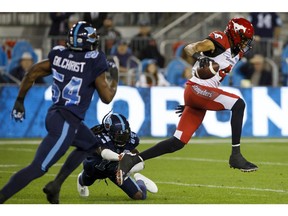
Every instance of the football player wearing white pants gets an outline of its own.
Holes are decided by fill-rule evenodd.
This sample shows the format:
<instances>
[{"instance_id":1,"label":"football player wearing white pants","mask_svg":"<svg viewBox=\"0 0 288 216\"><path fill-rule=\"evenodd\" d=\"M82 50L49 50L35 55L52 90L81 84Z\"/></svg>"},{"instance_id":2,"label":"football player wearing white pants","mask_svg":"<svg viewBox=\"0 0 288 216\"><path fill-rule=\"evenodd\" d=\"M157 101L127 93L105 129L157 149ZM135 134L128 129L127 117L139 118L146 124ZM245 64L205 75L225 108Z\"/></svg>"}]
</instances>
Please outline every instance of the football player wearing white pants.
<instances>
[{"instance_id":1,"label":"football player wearing white pants","mask_svg":"<svg viewBox=\"0 0 288 216\"><path fill-rule=\"evenodd\" d=\"M249 21L243 18L234 18L229 21L224 32L220 31L212 31L207 38L201 41L188 44L184 49L186 53L195 59L195 63L192 69L192 78L186 84L184 95L184 106L180 106L179 112L181 117L176 130L173 136L138 154L133 155L129 154L125 154L120 161L117 173L118 184L121 185L125 176L133 166L141 161L157 157L164 154L174 152L180 150L188 143L194 132L198 129L204 118L207 110L217 111L226 110L230 110L232 114L231 119L232 147L232 152L229 161L230 167L238 169L245 172L255 171L259 168L254 164L246 160L242 155L240 151L240 142L242 130L243 118L245 107L245 102L239 96L222 90L218 88L221 82L225 77L227 73L230 73L235 65L252 47L254 32L254 27ZM200 79L195 76L195 72L198 67L207 67L212 60L219 64L219 70L216 75L208 79Z\"/></svg>"}]
</instances>

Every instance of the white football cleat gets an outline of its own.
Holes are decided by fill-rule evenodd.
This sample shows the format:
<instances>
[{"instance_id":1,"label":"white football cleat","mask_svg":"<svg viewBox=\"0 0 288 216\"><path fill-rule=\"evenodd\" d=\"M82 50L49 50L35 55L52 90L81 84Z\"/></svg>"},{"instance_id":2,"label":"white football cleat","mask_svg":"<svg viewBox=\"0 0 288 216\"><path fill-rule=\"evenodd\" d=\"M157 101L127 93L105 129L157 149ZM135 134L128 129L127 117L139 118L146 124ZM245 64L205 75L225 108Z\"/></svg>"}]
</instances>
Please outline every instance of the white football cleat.
<instances>
[{"instance_id":1,"label":"white football cleat","mask_svg":"<svg viewBox=\"0 0 288 216\"><path fill-rule=\"evenodd\" d=\"M142 180L144 182L146 187L148 191L152 193L156 193L158 192L158 188L156 184L151 180L143 175L139 173L135 173L134 176L134 177L136 181L138 180Z\"/></svg>"},{"instance_id":2,"label":"white football cleat","mask_svg":"<svg viewBox=\"0 0 288 216\"><path fill-rule=\"evenodd\" d=\"M81 177L82 173L82 172L78 175L77 180L77 188L78 192L81 197L88 197L89 195L89 191L88 186L82 186L79 182L79 178Z\"/></svg>"}]
</instances>

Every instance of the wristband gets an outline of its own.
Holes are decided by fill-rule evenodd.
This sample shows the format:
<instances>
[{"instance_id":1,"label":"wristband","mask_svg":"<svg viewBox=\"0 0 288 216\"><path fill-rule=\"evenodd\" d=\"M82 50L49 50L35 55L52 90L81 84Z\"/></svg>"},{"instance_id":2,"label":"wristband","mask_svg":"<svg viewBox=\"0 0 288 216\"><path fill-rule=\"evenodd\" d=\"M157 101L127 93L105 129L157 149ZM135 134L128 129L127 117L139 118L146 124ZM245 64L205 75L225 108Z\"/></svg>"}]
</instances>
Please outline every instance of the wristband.
<instances>
[{"instance_id":1,"label":"wristband","mask_svg":"<svg viewBox=\"0 0 288 216\"><path fill-rule=\"evenodd\" d=\"M21 103L23 103L24 102L24 98L22 97L17 97L16 100L17 101Z\"/></svg>"}]
</instances>

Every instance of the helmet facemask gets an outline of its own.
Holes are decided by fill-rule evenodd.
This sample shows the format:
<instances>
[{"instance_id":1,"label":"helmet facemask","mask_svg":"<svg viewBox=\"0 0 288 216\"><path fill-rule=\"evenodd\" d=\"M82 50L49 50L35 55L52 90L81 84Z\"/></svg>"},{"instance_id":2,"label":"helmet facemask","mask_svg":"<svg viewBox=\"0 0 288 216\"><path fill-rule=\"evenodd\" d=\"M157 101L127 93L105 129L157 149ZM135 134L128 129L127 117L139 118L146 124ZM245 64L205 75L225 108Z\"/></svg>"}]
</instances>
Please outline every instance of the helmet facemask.
<instances>
[{"instance_id":1,"label":"helmet facemask","mask_svg":"<svg viewBox=\"0 0 288 216\"><path fill-rule=\"evenodd\" d=\"M114 142L114 146L115 145L119 147L124 147L129 139L130 139L130 129L125 129L127 130L121 131L123 130L114 132L110 131L109 134L111 138Z\"/></svg>"},{"instance_id":2,"label":"helmet facemask","mask_svg":"<svg viewBox=\"0 0 288 216\"><path fill-rule=\"evenodd\" d=\"M241 41L238 46L239 46L239 48L245 55L248 51L249 52L250 49L252 49L252 45L254 40L253 41L253 36L252 38L248 38L244 36L244 35L240 33Z\"/></svg>"},{"instance_id":3,"label":"helmet facemask","mask_svg":"<svg viewBox=\"0 0 288 216\"><path fill-rule=\"evenodd\" d=\"M229 21L225 31L230 40L232 53L235 55L239 53L240 51L244 54L248 52L252 47L252 46L254 31L253 25L247 20L243 18L234 18Z\"/></svg>"}]
</instances>

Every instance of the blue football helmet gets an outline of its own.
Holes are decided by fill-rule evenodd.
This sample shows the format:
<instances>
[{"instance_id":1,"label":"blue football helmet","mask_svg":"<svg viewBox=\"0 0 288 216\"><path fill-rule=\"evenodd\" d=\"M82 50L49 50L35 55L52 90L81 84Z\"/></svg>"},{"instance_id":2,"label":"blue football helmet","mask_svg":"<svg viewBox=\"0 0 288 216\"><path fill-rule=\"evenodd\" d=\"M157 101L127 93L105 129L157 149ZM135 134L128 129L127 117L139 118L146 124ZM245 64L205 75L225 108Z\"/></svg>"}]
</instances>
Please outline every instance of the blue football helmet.
<instances>
[{"instance_id":1,"label":"blue football helmet","mask_svg":"<svg viewBox=\"0 0 288 216\"><path fill-rule=\"evenodd\" d=\"M70 30L68 36L67 47L73 50L84 51L91 51L95 50L98 46L99 41L99 37L96 32L96 30L91 24L84 21L80 21L73 25L73 26Z\"/></svg>"},{"instance_id":2,"label":"blue football helmet","mask_svg":"<svg viewBox=\"0 0 288 216\"><path fill-rule=\"evenodd\" d=\"M106 119L104 116L103 122L105 130L107 131L110 137L114 143L117 147L124 147L129 139L130 139L130 134L131 132L129 123L126 118L122 115L117 113L113 113L106 117Z\"/></svg>"}]
</instances>

